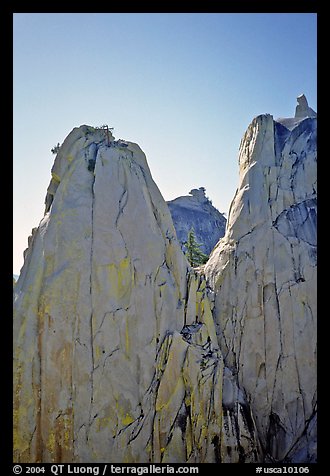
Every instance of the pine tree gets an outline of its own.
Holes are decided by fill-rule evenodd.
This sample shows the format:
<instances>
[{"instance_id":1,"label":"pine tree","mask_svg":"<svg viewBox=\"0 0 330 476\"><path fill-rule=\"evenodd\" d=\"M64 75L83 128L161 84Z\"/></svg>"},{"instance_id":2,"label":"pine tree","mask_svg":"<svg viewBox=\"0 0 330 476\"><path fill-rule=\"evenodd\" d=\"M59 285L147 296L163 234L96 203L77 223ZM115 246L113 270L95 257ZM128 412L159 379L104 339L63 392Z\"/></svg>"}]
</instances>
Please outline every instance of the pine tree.
<instances>
[{"instance_id":1,"label":"pine tree","mask_svg":"<svg viewBox=\"0 0 330 476\"><path fill-rule=\"evenodd\" d=\"M185 253L189 262L192 267L196 267L206 263L207 259L208 261L208 256L202 252L200 248L201 248L202 245L196 241L195 233L193 227L188 233L187 241L185 243L186 248L186 252Z\"/></svg>"}]
</instances>

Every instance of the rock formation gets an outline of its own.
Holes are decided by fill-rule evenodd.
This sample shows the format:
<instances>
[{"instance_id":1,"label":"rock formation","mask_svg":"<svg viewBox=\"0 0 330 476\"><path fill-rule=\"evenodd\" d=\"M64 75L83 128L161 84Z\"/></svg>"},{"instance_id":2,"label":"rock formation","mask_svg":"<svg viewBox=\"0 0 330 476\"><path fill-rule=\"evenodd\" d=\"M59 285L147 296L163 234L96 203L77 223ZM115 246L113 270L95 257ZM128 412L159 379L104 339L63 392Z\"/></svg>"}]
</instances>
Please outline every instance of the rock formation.
<instances>
[{"instance_id":1,"label":"rock formation","mask_svg":"<svg viewBox=\"0 0 330 476\"><path fill-rule=\"evenodd\" d=\"M271 462L314 462L316 456L316 117L275 120L269 115L260 115L252 121L241 143L239 152L240 184L231 205L225 236L218 242L205 266L194 270L190 268L177 239L170 212L151 176L144 154L136 144L114 139L111 133L85 126L73 129L57 152L45 201L45 215L29 239L23 267L14 290L14 462L107 462L122 463ZM193 191L192 199L200 202L203 196Z\"/></svg>"},{"instance_id":2,"label":"rock formation","mask_svg":"<svg viewBox=\"0 0 330 476\"><path fill-rule=\"evenodd\" d=\"M224 236L226 224L226 218L214 207L209 199L205 195L205 189L201 187L198 189L194 189L189 192L190 196L182 196L167 202L170 210L177 236L182 245L187 241L189 231L193 228L195 233L196 241L202 245L201 250L208 256L220 238Z\"/></svg>"},{"instance_id":3,"label":"rock formation","mask_svg":"<svg viewBox=\"0 0 330 476\"><path fill-rule=\"evenodd\" d=\"M239 384L245 391L255 419L261 444L267 461L305 462L315 461L316 451L316 216L316 118L301 119L291 131L268 115L262 115L253 120L242 140L239 153L240 183L230 209L225 237L218 244L205 267L206 277L215 294L214 318L216 323L219 344L227 366L238 373Z\"/></svg>"},{"instance_id":4,"label":"rock formation","mask_svg":"<svg viewBox=\"0 0 330 476\"><path fill-rule=\"evenodd\" d=\"M316 113L313 109L308 106L308 103L306 98L304 94L299 95L297 98L298 105L296 106L295 117L296 118L317 117Z\"/></svg>"},{"instance_id":5,"label":"rock formation","mask_svg":"<svg viewBox=\"0 0 330 476\"><path fill-rule=\"evenodd\" d=\"M218 345L204 278L198 276L190 269L176 237L169 209L152 179L143 152L136 144L105 137L104 131L82 126L70 132L56 156L47 193L45 215L30 237L23 267L15 291L14 314L14 459L18 462L180 462L258 461L261 453L253 419L243 393L230 369L226 368Z\"/></svg>"},{"instance_id":6,"label":"rock formation","mask_svg":"<svg viewBox=\"0 0 330 476\"><path fill-rule=\"evenodd\" d=\"M297 104L295 113L295 117L285 118L277 118L275 122L282 124L286 128L282 130L285 131L288 129L291 131L303 120L307 118L316 118L317 116L316 112L308 106L307 100L304 94L297 97Z\"/></svg>"}]
</instances>

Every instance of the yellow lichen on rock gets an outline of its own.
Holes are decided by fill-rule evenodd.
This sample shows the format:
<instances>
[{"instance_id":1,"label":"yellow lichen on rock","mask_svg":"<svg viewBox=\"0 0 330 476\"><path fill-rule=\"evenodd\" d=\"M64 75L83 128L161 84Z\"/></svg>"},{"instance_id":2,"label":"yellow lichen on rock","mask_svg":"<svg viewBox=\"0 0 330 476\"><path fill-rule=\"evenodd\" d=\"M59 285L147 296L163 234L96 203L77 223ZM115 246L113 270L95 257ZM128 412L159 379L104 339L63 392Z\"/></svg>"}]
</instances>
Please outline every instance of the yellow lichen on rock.
<instances>
[{"instance_id":1,"label":"yellow lichen on rock","mask_svg":"<svg viewBox=\"0 0 330 476\"><path fill-rule=\"evenodd\" d=\"M53 180L58 183L62 182L61 181L61 179L59 175L57 175L53 170L51 174L53 179Z\"/></svg>"}]
</instances>

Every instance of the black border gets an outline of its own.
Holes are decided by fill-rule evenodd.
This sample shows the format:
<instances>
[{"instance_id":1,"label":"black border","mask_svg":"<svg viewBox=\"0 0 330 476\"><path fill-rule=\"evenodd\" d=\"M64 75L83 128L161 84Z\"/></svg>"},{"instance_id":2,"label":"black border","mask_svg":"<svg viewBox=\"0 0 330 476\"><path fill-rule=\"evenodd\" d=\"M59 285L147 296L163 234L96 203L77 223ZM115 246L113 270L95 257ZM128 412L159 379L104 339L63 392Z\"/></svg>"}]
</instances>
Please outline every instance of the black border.
<instances>
[{"instance_id":1,"label":"black border","mask_svg":"<svg viewBox=\"0 0 330 476\"><path fill-rule=\"evenodd\" d=\"M318 22L318 92L320 87L321 69L321 56L319 51L321 46L322 24L323 19L328 17L321 13L321 4L319 0L262 1L234 0L235 1L200 2L186 5L175 2L167 2L144 6L136 2L132 5L124 3L115 5L107 4L92 5L99 7L99 11L93 11L86 9L86 5L79 3L79 10L69 3L51 2L34 5L30 2L1 2L0 10L2 57L2 87L5 99L5 111L2 111L2 139L5 146L5 153L1 161L5 169L2 182L2 209L5 213L6 221L6 226L2 227L2 250L8 270L5 274L7 279L2 281L2 289L8 297L1 309L7 309L2 314L4 325L2 353L2 388L1 393L7 405L2 408L2 421L0 455L0 461L8 463L8 475L13 474L12 469L13 462L12 457L12 383L13 379L12 360L13 353L12 336L12 301L13 208L12 201L8 197L10 190L13 195L13 171L12 167L13 147L12 143L13 127L13 13L155 13L316 13ZM321 386L327 384L327 368L319 346L318 355L318 371L319 405L321 409L321 417L318 424L318 463L314 465L302 465L310 468L309 474L317 474L327 460L327 436L320 436L324 429L324 418L327 414L326 392ZM322 161L327 161L325 150L322 155L322 127L322 104L318 93L317 109L318 117L321 121L318 121L318 151L321 150ZM318 205L319 210L321 204L321 226L322 224L322 208L326 203L326 197L322 197L323 190L322 181L326 176L322 171L323 165L321 161L321 171L318 165L318 181L320 181L318 195L321 194ZM235 466L235 470L241 468L242 474L255 474L255 463L242 466ZM321 269L318 265L318 299L321 295L322 278L327 275L322 272L323 262L321 258ZM322 255L322 238L327 231L322 233L322 227L318 225L318 255ZM200 468L200 474L213 470L215 466L205 463L194 465ZM327 333L322 334L318 324L318 340L322 347L322 338L327 338ZM328 318L326 311L324 317L322 310L328 308L319 306L320 321ZM226 464L222 464L219 470L226 474ZM101 7L111 7L109 12ZM327 3L323 0L322 5L325 9ZM140 7L140 11L136 11L136 7ZM268 465L259 465L264 467Z\"/></svg>"}]
</instances>

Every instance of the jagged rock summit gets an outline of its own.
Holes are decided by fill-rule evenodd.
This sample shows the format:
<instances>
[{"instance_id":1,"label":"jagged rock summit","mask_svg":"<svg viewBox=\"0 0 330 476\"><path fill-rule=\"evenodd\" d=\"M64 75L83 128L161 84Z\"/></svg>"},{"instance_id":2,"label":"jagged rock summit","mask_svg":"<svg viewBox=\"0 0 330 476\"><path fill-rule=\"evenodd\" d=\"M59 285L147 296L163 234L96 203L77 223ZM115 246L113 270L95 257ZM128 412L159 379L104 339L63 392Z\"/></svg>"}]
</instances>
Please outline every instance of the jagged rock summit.
<instances>
[{"instance_id":1,"label":"jagged rock summit","mask_svg":"<svg viewBox=\"0 0 330 476\"><path fill-rule=\"evenodd\" d=\"M167 202L169 207L179 242L183 245L187 240L188 234L191 229L194 230L197 242L201 244L201 250L208 256L218 241L225 234L226 219L212 204L210 200L206 197L204 186L198 189L194 189L190 191L188 196L181 196L173 200Z\"/></svg>"},{"instance_id":2,"label":"jagged rock summit","mask_svg":"<svg viewBox=\"0 0 330 476\"><path fill-rule=\"evenodd\" d=\"M313 109L308 106L307 100L304 94L300 94L297 98L298 105L296 106L295 115L293 118L277 118L275 121L283 125L288 129L291 130L297 126L300 122L307 118L317 118L317 113Z\"/></svg>"},{"instance_id":3,"label":"jagged rock summit","mask_svg":"<svg viewBox=\"0 0 330 476\"><path fill-rule=\"evenodd\" d=\"M317 117L293 118L289 126L267 114L254 118L241 141L239 153L239 186L231 205L225 234L214 248L205 266L193 270L188 264L176 235L169 209L152 178L144 154L137 144L116 139L90 126L75 127L65 140L56 156L46 198L45 215L30 237L22 270L14 290L14 461L19 462L85 463L90 462L136 463L270 462L307 463L316 461L317 380L316 375L316 217L317 208L316 145Z\"/></svg>"},{"instance_id":4,"label":"jagged rock summit","mask_svg":"<svg viewBox=\"0 0 330 476\"><path fill-rule=\"evenodd\" d=\"M308 117L312 118L317 116L316 112L311 108L308 105L307 99L306 98L304 94L299 95L297 98L298 105L296 106L295 117L296 118L304 118Z\"/></svg>"}]
</instances>

